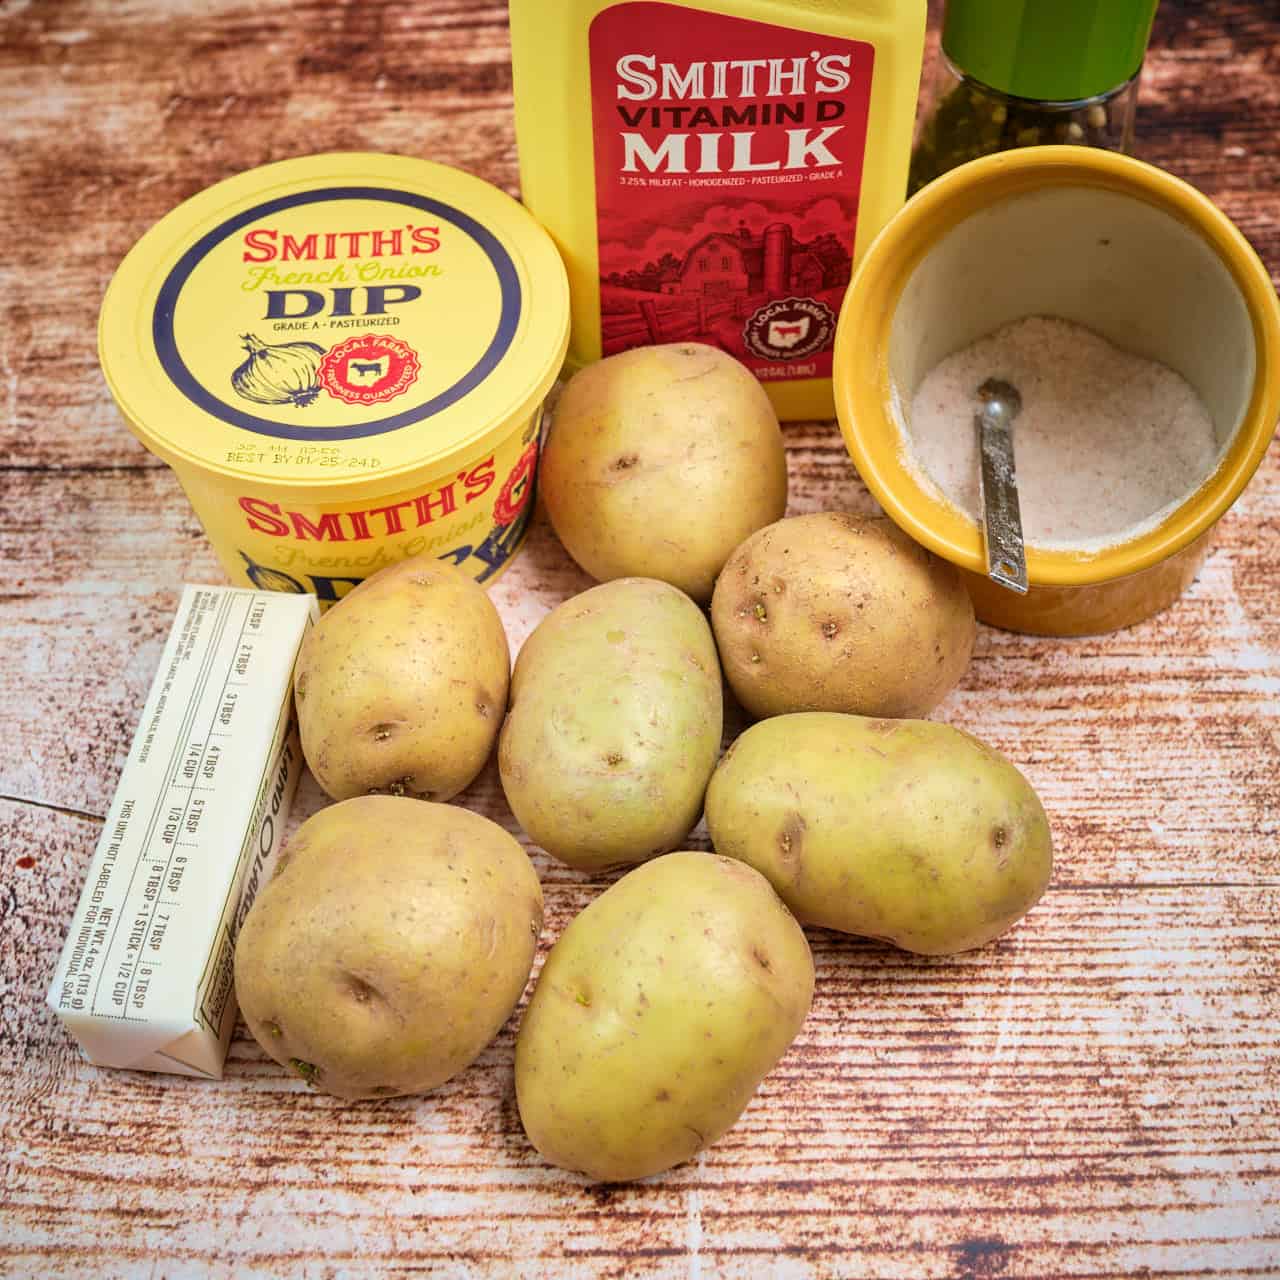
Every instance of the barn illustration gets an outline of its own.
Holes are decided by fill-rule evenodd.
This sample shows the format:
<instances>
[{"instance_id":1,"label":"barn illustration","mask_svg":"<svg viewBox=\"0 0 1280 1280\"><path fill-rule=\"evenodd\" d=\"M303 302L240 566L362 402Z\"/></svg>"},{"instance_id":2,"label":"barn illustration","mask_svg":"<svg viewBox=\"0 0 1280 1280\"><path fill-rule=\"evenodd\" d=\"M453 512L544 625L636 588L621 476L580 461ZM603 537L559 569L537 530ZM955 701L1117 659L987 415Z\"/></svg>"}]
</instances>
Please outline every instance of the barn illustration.
<instances>
[{"instance_id":1,"label":"barn illustration","mask_svg":"<svg viewBox=\"0 0 1280 1280\"><path fill-rule=\"evenodd\" d=\"M851 271L848 244L833 228L804 241L797 238L793 223L776 219L755 232L741 219L736 228L705 232L679 255L669 251L654 261L616 247L601 263L602 341L605 355L646 343L680 340L706 341L745 359L744 326L763 307L778 299L808 299L832 311L837 310ZM787 355L781 346L776 354Z\"/></svg>"},{"instance_id":2,"label":"barn illustration","mask_svg":"<svg viewBox=\"0 0 1280 1280\"><path fill-rule=\"evenodd\" d=\"M659 289L665 294L698 294L715 297L726 297L762 294L780 296L790 293L815 293L825 286L826 274L822 260L813 253L795 245L791 225L779 222L767 226L762 235L754 238L744 222L739 225L736 234L710 233L690 248L678 270L665 272Z\"/></svg>"}]
</instances>

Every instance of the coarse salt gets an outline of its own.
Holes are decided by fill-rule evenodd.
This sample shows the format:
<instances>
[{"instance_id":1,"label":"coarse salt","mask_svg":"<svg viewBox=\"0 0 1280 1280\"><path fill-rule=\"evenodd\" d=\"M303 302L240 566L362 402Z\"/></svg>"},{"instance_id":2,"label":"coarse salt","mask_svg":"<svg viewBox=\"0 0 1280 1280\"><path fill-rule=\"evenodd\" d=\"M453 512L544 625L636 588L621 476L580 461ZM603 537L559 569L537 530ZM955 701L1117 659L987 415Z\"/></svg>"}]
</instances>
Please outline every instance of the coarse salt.
<instances>
[{"instance_id":1,"label":"coarse salt","mask_svg":"<svg viewBox=\"0 0 1280 1280\"><path fill-rule=\"evenodd\" d=\"M989 377L1011 382L1021 393L1022 408L1013 425L1017 485L1025 540L1040 547L1086 549L1125 541L1194 491L1214 467L1219 447L1208 411L1189 382L1163 364L1124 351L1081 325L1048 316L1028 316L1006 325L942 360L926 375L913 396L905 431L914 455L914 468L974 521L981 521L978 442L974 417L980 406L975 390Z\"/></svg>"}]
</instances>

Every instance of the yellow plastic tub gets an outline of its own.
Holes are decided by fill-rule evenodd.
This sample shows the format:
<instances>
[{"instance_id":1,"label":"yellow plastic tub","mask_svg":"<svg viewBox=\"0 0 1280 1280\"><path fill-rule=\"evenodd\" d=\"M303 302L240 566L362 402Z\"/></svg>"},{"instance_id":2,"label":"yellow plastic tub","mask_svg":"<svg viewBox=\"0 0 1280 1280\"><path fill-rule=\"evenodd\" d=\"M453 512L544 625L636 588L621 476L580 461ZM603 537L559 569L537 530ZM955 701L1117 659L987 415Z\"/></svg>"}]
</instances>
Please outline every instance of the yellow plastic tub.
<instances>
[{"instance_id":1,"label":"yellow plastic tub","mask_svg":"<svg viewBox=\"0 0 1280 1280\"><path fill-rule=\"evenodd\" d=\"M569 308L566 273L551 239L519 204L482 180L440 164L390 155L335 153L279 162L235 176L194 196L159 222L131 249L109 286L100 315L99 348L104 375L122 415L141 442L173 467L231 580L260 588L312 592L328 605L382 566L423 551L453 562L483 583L501 572L520 543L532 509L542 401L561 368L568 338Z\"/></svg>"},{"instance_id":2,"label":"yellow plastic tub","mask_svg":"<svg viewBox=\"0 0 1280 1280\"><path fill-rule=\"evenodd\" d=\"M1207 551L1210 530L1238 496L1265 454L1280 412L1280 309L1267 272L1238 230L1208 199L1170 174L1130 158L1084 147L1037 147L976 160L935 181L908 202L873 243L850 285L836 331L834 387L841 429L856 467L888 515L916 540L963 569L980 618L1011 630L1062 635L1102 632L1130 625L1170 605L1193 579ZM1210 411L1219 445L1213 471L1159 520L1123 533L1101 549L1027 549L1029 592L1022 597L987 580L981 528L920 477L900 422L921 379L939 360L1011 320L1035 314L1058 316L1086 326L1128 351L1163 362L1188 380Z\"/></svg>"}]
</instances>

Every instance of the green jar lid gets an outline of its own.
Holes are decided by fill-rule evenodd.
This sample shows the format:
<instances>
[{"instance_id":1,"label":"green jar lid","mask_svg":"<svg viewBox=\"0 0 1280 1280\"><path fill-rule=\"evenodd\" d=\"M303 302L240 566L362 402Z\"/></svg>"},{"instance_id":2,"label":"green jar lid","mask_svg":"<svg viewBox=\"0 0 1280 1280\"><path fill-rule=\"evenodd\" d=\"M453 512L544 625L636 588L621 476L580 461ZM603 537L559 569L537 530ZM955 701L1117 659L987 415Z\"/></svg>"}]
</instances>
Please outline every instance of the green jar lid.
<instances>
[{"instance_id":1,"label":"green jar lid","mask_svg":"<svg viewBox=\"0 0 1280 1280\"><path fill-rule=\"evenodd\" d=\"M1022 98L1050 101L1069 101L1104 94L1129 80L1141 67L1158 0L948 0L941 43L949 60L963 73L1000 92Z\"/></svg>"}]
</instances>

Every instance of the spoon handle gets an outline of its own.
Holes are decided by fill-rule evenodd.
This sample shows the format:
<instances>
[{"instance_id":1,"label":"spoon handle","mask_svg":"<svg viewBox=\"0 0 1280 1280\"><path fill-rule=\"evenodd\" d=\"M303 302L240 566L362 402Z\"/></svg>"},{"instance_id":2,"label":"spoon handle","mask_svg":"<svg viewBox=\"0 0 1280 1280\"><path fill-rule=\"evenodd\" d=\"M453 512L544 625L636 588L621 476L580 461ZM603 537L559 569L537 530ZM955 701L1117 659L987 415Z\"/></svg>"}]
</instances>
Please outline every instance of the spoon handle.
<instances>
[{"instance_id":1,"label":"spoon handle","mask_svg":"<svg viewBox=\"0 0 1280 1280\"><path fill-rule=\"evenodd\" d=\"M975 416L975 425L979 433L981 490L984 513L984 530L988 575L991 581L1024 595L1028 588L1023 535L1016 483L1012 434L1004 415L988 406Z\"/></svg>"}]
</instances>

